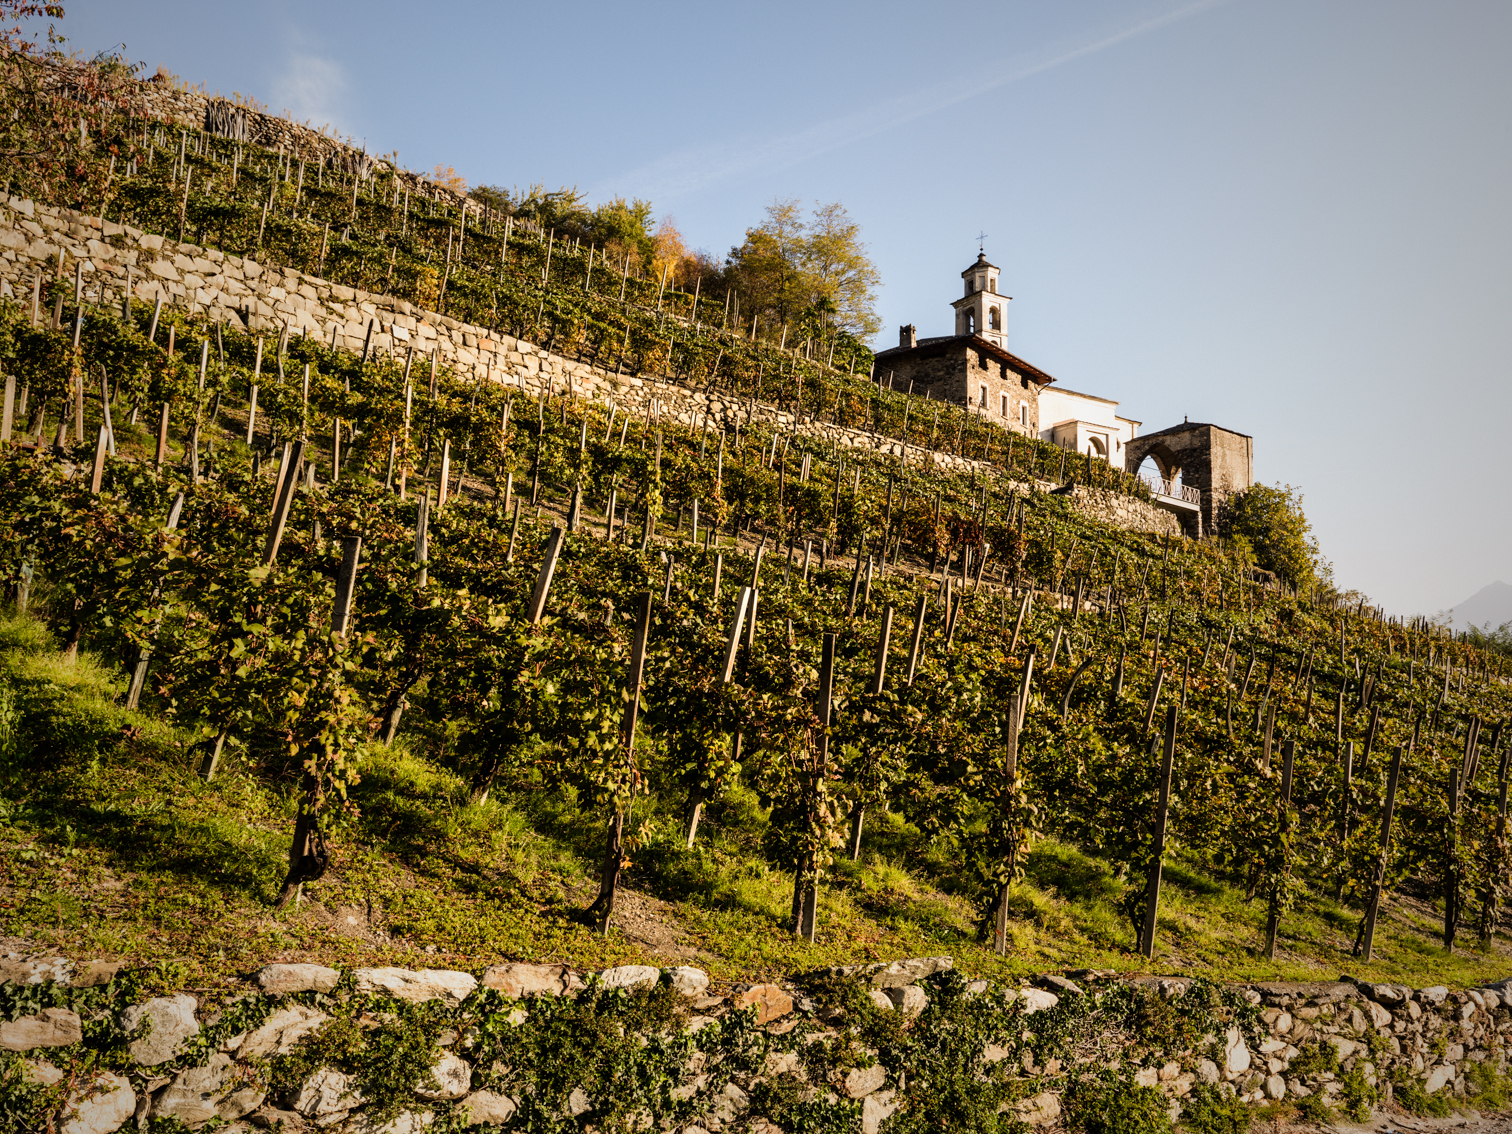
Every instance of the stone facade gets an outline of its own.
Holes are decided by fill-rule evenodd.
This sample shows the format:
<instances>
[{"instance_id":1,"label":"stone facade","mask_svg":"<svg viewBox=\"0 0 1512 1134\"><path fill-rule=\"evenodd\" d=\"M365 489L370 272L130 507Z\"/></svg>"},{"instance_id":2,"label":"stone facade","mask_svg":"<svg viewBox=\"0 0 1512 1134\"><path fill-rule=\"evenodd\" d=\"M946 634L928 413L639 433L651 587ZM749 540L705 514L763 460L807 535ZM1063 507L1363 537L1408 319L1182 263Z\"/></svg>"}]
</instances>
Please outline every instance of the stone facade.
<instances>
[{"instance_id":1,"label":"stone facade","mask_svg":"<svg viewBox=\"0 0 1512 1134\"><path fill-rule=\"evenodd\" d=\"M1249 487L1253 482L1253 438L1209 423L1185 423L1139 437L1125 447L1126 471L1136 473L1146 457L1155 460L1163 478L1173 481L1179 477L1186 486L1200 490L1202 531L1211 532L1226 500L1232 495Z\"/></svg>"},{"instance_id":2,"label":"stone facade","mask_svg":"<svg viewBox=\"0 0 1512 1134\"><path fill-rule=\"evenodd\" d=\"M893 389L923 395L929 398L967 406L983 418L1013 431L1032 437L1040 434L1039 393L1052 378L979 335L962 335L914 340L911 326L902 329L900 346L875 355L875 374Z\"/></svg>"}]
</instances>

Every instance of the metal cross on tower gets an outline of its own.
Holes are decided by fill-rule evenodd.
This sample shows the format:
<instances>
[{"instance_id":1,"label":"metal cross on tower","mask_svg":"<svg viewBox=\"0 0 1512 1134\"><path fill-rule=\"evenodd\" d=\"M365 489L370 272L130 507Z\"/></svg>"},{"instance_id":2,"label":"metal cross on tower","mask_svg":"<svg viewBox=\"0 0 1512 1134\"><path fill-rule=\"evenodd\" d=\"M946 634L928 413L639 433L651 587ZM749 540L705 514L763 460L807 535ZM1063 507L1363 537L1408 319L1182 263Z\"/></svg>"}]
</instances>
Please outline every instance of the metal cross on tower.
<instances>
[{"instance_id":1,"label":"metal cross on tower","mask_svg":"<svg viewBox=\"0 0 1512 1134\"><path fill-rule=\"evenodd\" d=\"M979 244L979 253L984 254L984 243L988 234L984 232L979 232L978 236Z\"/></svg>"}]
</instances>

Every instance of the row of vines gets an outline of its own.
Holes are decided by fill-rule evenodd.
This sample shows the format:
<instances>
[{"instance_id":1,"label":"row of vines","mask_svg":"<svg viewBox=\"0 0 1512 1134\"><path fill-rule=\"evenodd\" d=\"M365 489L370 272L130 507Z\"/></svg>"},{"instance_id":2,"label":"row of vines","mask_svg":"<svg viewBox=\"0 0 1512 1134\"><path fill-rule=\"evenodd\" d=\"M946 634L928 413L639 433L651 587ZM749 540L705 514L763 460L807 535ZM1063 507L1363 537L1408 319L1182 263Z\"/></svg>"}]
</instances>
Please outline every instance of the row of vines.
<instances>
[{"instance_id":1,"label":"row of vines","mask_svg":"<svg viewBox=\"0 0 1512 1134\"><path fill-rule=\"evenodd\" d=\"M826 867L864 842L866 812L884 806L965 847L987 934L1027 841L1042 832L1073 841L1127 868L1129 924L1139 928L1156 841L1160 719L1170 713L1174 747L1166 851L1178 844L1270 905L1279 918L1307 888L1366 906L1373 888L1424 887L1444 900L1448 940L1464 925L1490 936L1507 882L1505 663L1433 630L1320 606L1265 586L1212 545L1148 538L1086 520L1064 498L1025 490L1001 476L946 474L756 429L671 426L568 396L535 397L451 372L406 374L403 359L361 358L306 340L277 345L166 313L156 327L95 309L71 331L32 325L28 311L11 306L0 320L0 340L18 423L0 471L0 581L54 624L67 650L85 646L121 666L122 695L194 732L208 777L228 762L297 791L302 802L281 901L326 869L330 836L371 747L407 733L433 758L471 779L475 800L535 778L572 787L605 817L604 889L594 915L607 920L620 867L636 846L635 799L678 800L688 844L697 840L699 807L740 781L770 806L769 861L795 873L793 927L811 935ZM1379 824L1394 763L1396 827L1383 857Z\"/></svg>"}]
</instances>

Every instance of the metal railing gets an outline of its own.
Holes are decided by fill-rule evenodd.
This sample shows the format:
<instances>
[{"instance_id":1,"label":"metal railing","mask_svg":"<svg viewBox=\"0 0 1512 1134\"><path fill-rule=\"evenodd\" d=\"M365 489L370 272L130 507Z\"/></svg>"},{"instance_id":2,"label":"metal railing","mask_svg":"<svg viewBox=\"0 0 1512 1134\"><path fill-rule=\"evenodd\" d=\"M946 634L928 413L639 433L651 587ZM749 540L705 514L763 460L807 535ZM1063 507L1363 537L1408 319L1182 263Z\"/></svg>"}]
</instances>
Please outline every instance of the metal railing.
<instances>
[{"instance_id":1,"label":"metal railing","mask_svg":"<svg viewBox=\"0 0 1512 1134\"><path fill-rule=\"evenodd\" d=\"M1177 483L1156 474L1143 474L1142 478L1155 493L1200 506L1201 502L1201 490L1195 487Z\"/></svg>"}]
</instances>

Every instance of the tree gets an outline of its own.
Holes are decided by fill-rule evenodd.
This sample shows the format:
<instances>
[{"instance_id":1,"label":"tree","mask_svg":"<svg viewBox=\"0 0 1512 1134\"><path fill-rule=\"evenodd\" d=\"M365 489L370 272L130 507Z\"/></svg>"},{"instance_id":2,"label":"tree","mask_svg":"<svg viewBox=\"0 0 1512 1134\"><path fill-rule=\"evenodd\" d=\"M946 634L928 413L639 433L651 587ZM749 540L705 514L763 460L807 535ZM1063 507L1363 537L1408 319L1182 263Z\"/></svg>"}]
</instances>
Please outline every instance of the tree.
<instances>
[{"instance_id":1,"label":"tree","mask_svg":"<svg viewBox=\"0 0 1512 1134\"><path fill-rule=\"evenodd\" d=\"M826 339L843 334L858 338L876 334L881 322L874 310L875 290L881 279L860 238L860 228L841 203L817 204L806 218L797 199L777 199L767 208L765 223L747 230L745 241L729 253L729 282L741 292L743 310L761 312L776 322Z\"/></svg>"},{"instance_id":2,"label":"tree","mask_svg":"<svg viewBox=\"0 0 1512 1134\"><path fill-rule=\"evenodd\" d=\"M1267 486L1257 484L1230 498L1219 516L1219 533L1261 567L1273 572L1291 586L1300 586L1316 579L1326 579L1330 573L1302 509L1302 497L1290 486Z\"/></svg>"},{"instance_id":3,"label":"tree","mask_svg":"<svg viewBox=\"0 0 1512 1134\"><path fill-rule=\"evenodd\" d=\"M655 238L652 234L653 217L651 202L639 198L628 201L622 197L616 197L593 210L591 226L591 238L602 246L609 257L615 261L629 259L629 272L638 275L642 267L651 257L655 249Z\"/></svg>"},{"instance_id":4,"label":"tree","mask_svg":"<svg viewBox=\"0 0 1512 1134\"><path fill-rule=\"evenodd\" d=\"M427 179L440 186L444 187L462 195L468 195L468 184L466 179L451 166L437 163Z\"/></svg>"}]
</instances>

